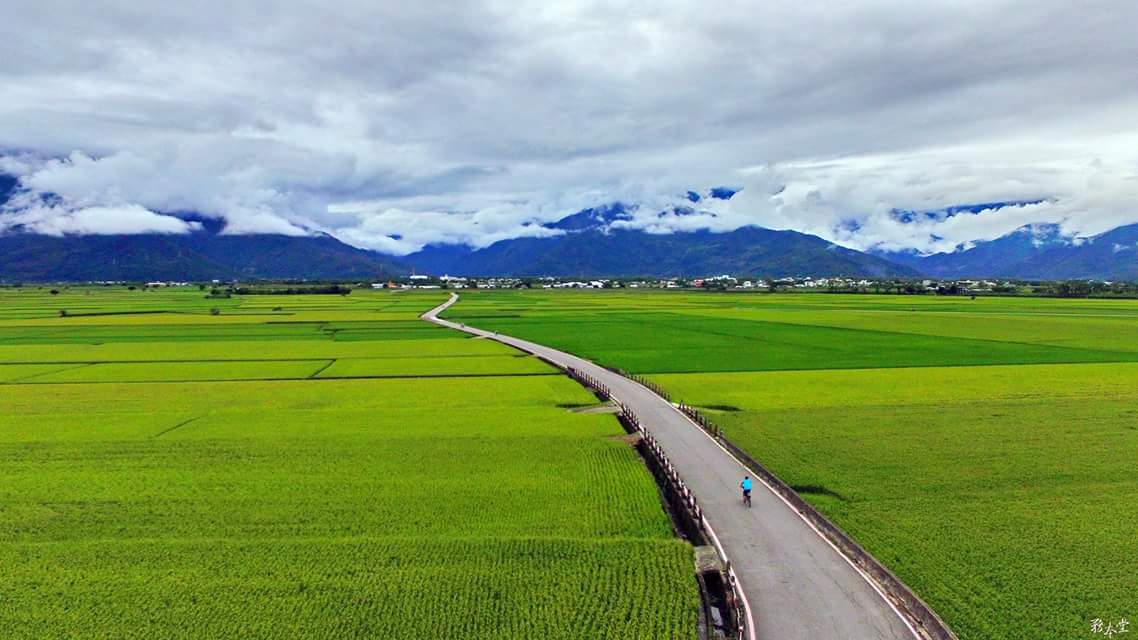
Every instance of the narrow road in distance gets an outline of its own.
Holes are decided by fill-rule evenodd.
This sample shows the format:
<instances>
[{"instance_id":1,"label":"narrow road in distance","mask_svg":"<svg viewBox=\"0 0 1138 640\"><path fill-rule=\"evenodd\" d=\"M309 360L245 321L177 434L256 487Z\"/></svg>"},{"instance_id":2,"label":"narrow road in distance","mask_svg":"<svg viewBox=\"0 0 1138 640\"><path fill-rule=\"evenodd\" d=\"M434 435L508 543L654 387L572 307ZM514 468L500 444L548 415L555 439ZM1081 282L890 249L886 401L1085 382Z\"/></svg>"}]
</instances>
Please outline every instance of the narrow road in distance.
<instances>
[{"instance_id":1,"label":"narrow road in distance","mask_svg":"<svg viewBox=\"0 0 1138 640\"><path fill-rule=\"evenodd\" d=\"M752 614L752 626L759 640L913 640L918 635L870 581L772 490L756 480L751 510L741 504L738 485L744 475L754 475L672 405L642 385L584 359L542 345L440 319L437 315L459 300L454 293L448 301L421 316L427 321L499 342L585 372L609 387L614 398L628 406L657 440L703 508L706 517L732 563Z\"/></svg>"}]
</instances>

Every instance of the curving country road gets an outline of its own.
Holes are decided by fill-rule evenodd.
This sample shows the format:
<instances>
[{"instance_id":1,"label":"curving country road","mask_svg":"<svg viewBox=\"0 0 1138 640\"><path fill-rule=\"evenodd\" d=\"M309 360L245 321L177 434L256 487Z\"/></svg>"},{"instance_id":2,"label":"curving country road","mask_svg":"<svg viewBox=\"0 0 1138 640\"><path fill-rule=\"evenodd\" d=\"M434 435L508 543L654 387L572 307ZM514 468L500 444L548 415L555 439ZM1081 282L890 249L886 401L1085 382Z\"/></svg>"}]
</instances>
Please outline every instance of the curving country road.
<instances>
[{"instance_id":1,"label":"curving country road","mask_svg":"<svg viewBox=\"0 0 1138 640\"><path fill-rule=\"evenodd\" d=\"M613 396L633 410L656 439L704 509L705 516L731 561L752 612L752 625L759 640L913 640L917 634L869 580L774 492L757 481L751 510L739 503L737 485L748 470L672 405L643 386L591 362L539 344L462 325L436 317L459 299L454 293L448 301L423 315L424 319L449 328L489 338L565 366L572 366L598 379L610 388Z\"/></svg>"}]
</instances>

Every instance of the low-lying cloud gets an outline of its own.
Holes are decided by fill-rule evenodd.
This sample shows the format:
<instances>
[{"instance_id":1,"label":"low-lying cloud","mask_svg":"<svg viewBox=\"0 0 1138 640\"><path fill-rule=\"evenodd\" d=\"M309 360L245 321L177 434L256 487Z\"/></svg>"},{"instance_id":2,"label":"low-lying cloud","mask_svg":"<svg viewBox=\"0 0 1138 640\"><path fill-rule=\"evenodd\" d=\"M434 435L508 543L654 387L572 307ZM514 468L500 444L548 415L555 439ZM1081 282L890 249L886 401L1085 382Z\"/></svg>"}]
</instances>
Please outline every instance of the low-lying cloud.
<instances>
[{"instance_id":1,"label":"low-lying cloud","mask_svg":"<svg viewBox=\"0 0 1138 640\"><path fill-rule=\"evenodd\" d=\"M1055 223L1068 235L1088 235L1138 221L1138 69L1137 4L1120 0L1074 4L1057 0L944 3L875 1L855 3L726 3L709 12L703 3L471 2L448 7L357 2L276 4L204 2L190 8L159 4L140 15L133 3L108 1L66 6L48 2L11 6L0 26L0 172L20 177L21 191L0 211L0 231L18 229L54 234L187 233L199 226L165 213L188 212L225 220L227 233L330 233L359 246L403 254L435 241L482 246L503 238L557 234L541 225L583 208L618 201L638 204L626 226L663 234L700 228L725 231L749 224L804 231L850 247L940 251L1000 236L1026 223ZM907 221L896 212L942 211L955 205L1005 202L1027 204ZM722 184L743 188L734 199L689 202L684 194Z\"/></svg>"},{"instance_id":2,"label":"low-lying cloud","mask_svg":"<svg viewBox=\"0 0 1138 640\"><path fill-rule=\"evenodd\" d=\"M12 228L34 233L53 236L76 235L107 235L148 233L163 234L181 234L201 229L200 223L184 221L175 217L157 214L137 205L114 206L110 207L98 206L80 208L34 205L20 208L7 217L6 223Z\"/></svg>"}]
</instances>

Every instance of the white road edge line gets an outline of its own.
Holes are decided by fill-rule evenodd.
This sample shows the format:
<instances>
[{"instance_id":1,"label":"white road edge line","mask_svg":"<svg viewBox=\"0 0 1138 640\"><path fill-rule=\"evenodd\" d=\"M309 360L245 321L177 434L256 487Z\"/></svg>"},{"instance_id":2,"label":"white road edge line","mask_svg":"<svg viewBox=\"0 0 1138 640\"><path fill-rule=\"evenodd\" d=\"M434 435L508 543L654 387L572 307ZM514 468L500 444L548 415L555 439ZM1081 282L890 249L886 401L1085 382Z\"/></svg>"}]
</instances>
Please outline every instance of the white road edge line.
<instances>
[{"instance_id":1,"label":"white road edge line","mask_svg":"<svg viewBox=\"0 0 1138 640\"><path fill-rule=\"evenodd\" d=\"M754 622L752 610L746 595L745 591L742 587L743 582L741 578L735 574L733 567L730 571L736 582L740 585L739 594L742 600L747 620L747 628L749 640L756 640L756 635L757 631ZM728 557L717 535L706 517L701 517L702 523L708 531L715 545L723 558L727 559Z\"/></svg>"},{"instance_id":2,"label":"white road edge line","mask_svg":"<svg viewBox=\"0 0 1138 640\"><path fill-rule=\"evenodd\" d=\"M739 593L746 615L746 627L749 640L756 640L756 631L752 611L744 589L740 588ZM700 517L701 522L706 528L712 540L720 555L728 563L730 559L717 535L706 517ZM733 568L730 570L731 574L738 583L742 584L742 579L736 575ZM610 398L614 400L620 405L624 405L616 396L610 393ZM654 392L653 396L658 397Z\"/></svg>"},{"instance_id":3,"label":"white road edge line","mask_svg":"<svg viewBox=\"0 0 1138 640\"><path fill-rule=\"evenodd\" d=\"M804 522L864 579L898 617L913 635L916 640L924 640L910 621L871 577L854 562L836 545L827 537L807 518L800 512L783 496L760 477L756 477L762 484ZM749 471L748 467L732 453L685 414L677 409L673 404L653 392L652 395L685 418L696 430L700 432L740 465L745 471Z\"/></svg>"}]
</instances>

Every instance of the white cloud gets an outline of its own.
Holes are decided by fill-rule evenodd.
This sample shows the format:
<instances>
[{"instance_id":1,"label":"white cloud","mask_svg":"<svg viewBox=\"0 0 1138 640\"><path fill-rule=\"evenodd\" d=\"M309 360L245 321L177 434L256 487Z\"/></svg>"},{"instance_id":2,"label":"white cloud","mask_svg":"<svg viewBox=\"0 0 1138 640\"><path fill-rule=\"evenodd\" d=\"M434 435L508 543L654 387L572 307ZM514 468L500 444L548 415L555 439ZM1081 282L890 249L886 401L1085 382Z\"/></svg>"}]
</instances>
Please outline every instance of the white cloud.
<instances>
[{"instance_id":1,"label":"white cloud","mask_svg":"<svg viewBox=\"0 0 1138 640\"><path fill-rule=\"evenodd\" d=\"M411 253L428 244L465 244L480 248L501 240L519 237L549 237L562 233L541 226L526 218L522 211L508 207L504 209L487 208L471 213L449 213L433 211L412 211L394 208L359 213L359 223L340 232L341 238L348 242L396 255Z\"/></svg>"},{"instance_id":2,"label":"white cloud","mask_svg":"<svg viewBox=\"0 0 1138 640\"><path fill-rule=\"evenodd\" d=\"M955 246L1002 236L1026 224L1057 223L1065 235L1091 235L1138 221L1138 139L1138 133L1121 132L1108 140L1086 139L1086 149L1074 151L1040 143L998 140L960 147L944 147L910 153L847 158L840 160L753 169L746 189L724 206L726 220L744 218L766 227L800 229L855 248L916 249L927 252L952 250ZM936 212L956 205L1019 201L1026 204L934 218L918 216L914 222L901 222L895 211Z\"/></svg>"},{"instance_id":3,"label":"white cloud","mask_svg":"<svg viewBox=\"0 0 1138 640\"><path fill-rule=\"evenodd\" d=\"M73 235L107 235L144 233L171 234L187 233L200 228L199 223L184 221L173 217L157 214L135 204L116 207L97 206L75 209L45 206L36 206L25 208L0 220L0 232L15 227L31 232L54 236Z\"/></svg>"},{"instance_id":4,"label":"white cloud","mask_svg":"<svg viewBox=\"0 0 1138 640\"><path fill-rule=\"evenodd\" d=\"M209 1L188 7L165 3L141 14L126 0L102 0L60 10L48 2L9 6L0 27L1 84L0 171L17 174L32 194L57 194L55 206L0 214L10 228L14 216L35 216L39 227L79 234L90 211L193 211L228 221L227 233L332 233L355 244L403 253L428 242L464 242L479 246L510 236L549 233L536 224L615 199L642 204L630 226L661 233L698 228L725 230L749 224L808 231L847 246L941 250L997 236L1026 223L1057 222L1066 233L1086 234L1137 221L1138 136L1132 120L1138 109L1137 3L1119 0L1075 4L1058 0L935 3L871 0L855 3L729 2L712 11L692 0L637 5L581 1L502 3L491 0L450 5L359 2L274 4ZM1040 203L901 225L890 212L1012 200ZM697 215L656 217L687 191L725 183L746 187L731 201L704 200ZM98 214L92 227L145 231L178 223L173 217Z\"/></svg>"}]
</instances>

